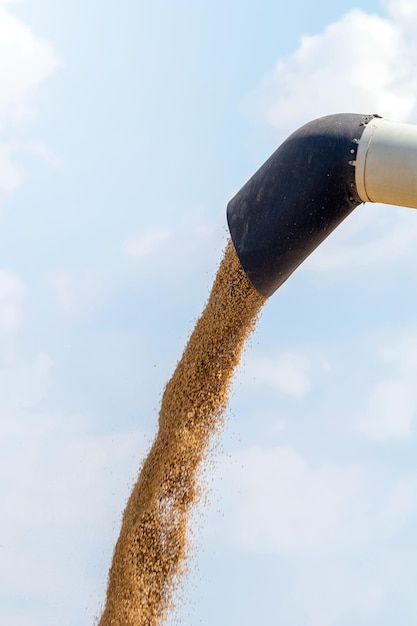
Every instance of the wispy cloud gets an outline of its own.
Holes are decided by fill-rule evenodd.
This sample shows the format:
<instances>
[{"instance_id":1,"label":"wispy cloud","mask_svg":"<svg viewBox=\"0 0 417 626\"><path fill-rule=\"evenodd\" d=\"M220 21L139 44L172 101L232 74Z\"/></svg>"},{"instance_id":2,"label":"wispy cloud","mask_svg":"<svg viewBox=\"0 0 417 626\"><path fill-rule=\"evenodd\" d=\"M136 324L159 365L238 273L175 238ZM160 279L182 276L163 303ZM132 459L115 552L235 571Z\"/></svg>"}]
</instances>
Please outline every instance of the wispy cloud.
<instances>
[{"instance_id":1,"label":"wispy cloud","mask_svg":"<svg viewBox=\"0 0 417 626\"><path fill-rule=\"evenodd\" d=\"M0 188L9 193L13 192L22 184L24 177L22 170L14 160L15 146L13 142L0 142Z\"/></svg>"},{"instance_id":2,"label":"wispy cloud","mask_svg":"<svg viewBox=\"0 0 417 626\"><path fill-rule=\"evenodd\" d=\"M368 269L386 264L400 263L408 259L417 259L416 253L417 245L417 222L414 210L387 206L366 204L357 208L354 214L350 217L307 259L303 265L304 270L318 272L339 272L343 270L354 271L360 269Z\"/></svg>"},{"instance_id":3,"label":"wispy cloud","mask_svg":"<svg viewBox=\"0 0 417 626\"><path fill-rule=\"evenodd\" d=\"M228 539L246 550L287 555L298 555L321 551L336 540L359 485L360 475L359 469L354 467L325 466L314 468L310 467L306 460L292 448L287 446L278 446L274 448L253 447L234 454L226 467L222 467L223 475L222 481L226 481L228 490L234 494L234 504L228 503L228 518L225 523Z\"/></svg>"},{"instance_id":4,"label":"wispy cloud","mask_svg":"<svg viewBox=\"0 0 417 626\"><path fill-rule=\"evenodd\" d=\"M4 269L0 269L0 333L13 333L17 331L21 325L23 314L23 308L26 289L24 284L21 279L9 271Z\"/></svg>"},{"instance_id":5,"label":"wispy cloud","mask_svg":"<svg viewBox=\"0 0 417 626\"><path fill-rule=\"evenodd\" d=\"M54 386L54 363L48 354L40 352L31 359L23 358L15 350L7 357L0 355L0 454L3 471L0 480L3 508L0 524L2 567L0 571L0 583L7 601L1 615L9 615L11 624L21 624L26 618L19 617L23 603L32 624L52 623L55 619L64 624L72 624L74 612L81 615L85 611L83 586L88 585L90 600L90 611L97 610L105 589L105 576L119 528L119 516L129 492L128 476L133 480L146 444L139 430L107 434L91 433L91 415L47 410L49 395ZM92 623L94 615L87 620Z\"/></svg>"},{"instance_id":6,"label":"wispy cloud","mask_svg":"<svg viewBox=\"0 0 417 626\"><path fill-rule=\"evenodd\" d=\"M259 385L265 385L282 393L292 396L303 396L308 392L312 384L311 377L311 361L304 355L292 352L283 352L275 355L262 356L249 358L245 364L243 376L246 384Z\"/></svg>"},{"instance_id":7,"label":"wispy cloud","mask_svg":"<svg viewBox=\"0 0 417 626\"><path fill-rule=\"evenodd\" d=\"M417 23L415 6L412 2L405 0L401 2L386 2L386 17L367 13L359 9L353 9L331 24L320 34L303 36L297 49L290 55L277 61L274 69L267 74L258 88L246 100L245 108L257 123L286 132L294 130L303 123L320 116L343 111L370 113L377 112L382 115L399 121L412 119L415 115L417 99L417 79L414 71L417 55L414 31L409 25Z\"/></svg>"},{"instance_id":8,"label":"wispy cloud","mask_svg":"<svg viewBox=\"0 0 417 626\"><path fill-rule=\"evenodd\" d=\"M365 414L358 421L358 430L371 439L379 441L385 441L395 439L402 439L411 437L413 433L413 424L417 407L417 395L414 389L403 380L387 379L378 381L370 396Z\"/></svg>"},{"instance_id":9,"label":"wispy cloud","mask_svg":"<svg viewBox=\"0 0 417 626\"><path fill-rule=\"evenodd\" d=\"M157 246L168 239L170 235L169 231L164 228L151 228L151 229L138 233L127 240L125 244L125 251L128 256L134 258L143 258L149 256Z\"/></svg>"},{"instance_id":10,"label":"wispy cloud","mask_svg":"<svg viewBox=\"0 0 417 626\"><path fill-rule=\"evenodd\" d=\"M222 465L222 493L227 494L226 515L218 528L228 542L245 550L257 553L272 553L291 558L304 557L324 559L356 554L359 557L364 545L381 544L403 532L406 525L412 522L416 517L417 491L416 482L396 477L366 464L312 463L292 446L280 445L273 447L250 447L234 453Z\"/></svg>"},{"instance_id":11,"label":"wispy cloud","mask_svg":"<svg viewBox=\"0 0 417 626\"><path fill-rule=\"evenodd\" d=\"M13 129L20 129L37 114L36 103L38 90L41 84L49 78L61 63L57 56L51 43L36 36L28 26L12 14L7 5L14 3L4 2L0 4L0 87L1 97L0 102L0 164L2 173L0 177L0 189L11 192L21 185L23 180L23 173L16 161L16 154L22 150L22 143L10 139ZM8 140L2 140L1 135L7 130ZM23 150L32 149L26 145Z\"/></svg>"},{"instance_id":12,"label":"wispy cloud","mask_svg":"<svg viewBox=\"0 0 417 626\"><path fill-rule=\"evenodd\" d=\"M0 106L0 129L14 125L20 125L32 117L36 112L36 90L61 65L51 43L36 36L26 24L17 18L5 7L0 6L0 53L3 60L0 64L0 82L2 94Z\"/></svg>"},{"instance_id":13,"label":"wispy cloud","mask_svg":"<svg viewBox=\"0 0 417 626\"><path fill-rule=\"evenodd\" d=\"M417 417L417 392L415 383L417 375L417 339L415 335L409 333L407 336L397 337L392 345L386 345L380 348L381 378L377 379L371 388L368 399L357 422L358 431L370 439L377 442L388 442L394 440L408 439L415 434L415 425Z\"/></svg>"},{"instance_id":14,"label":"wispy cloud","mask_svg":"<svg viewBox=\"0 0 417 626\"><path fill-rule=\"evenodd\" d=\"M63 310L67 311L72 308L75 298L74 291L71 279L67 273L63 272L56 272L50 277L50 281L56 291L56 295L59 307Z\"/></svg>"},{"instance_id":15,"label":"wispy cloud","mask_svg":"<svg viewBox=\"0 0 417 626\"><path fill-rule=\"evenodd\" d=\"M407 572L414 571L417 561L406 552L394 548L403 533L414 527L417 513L417 485L415 480L400 479L382 468L364 464L312 463L293 447L281 445L273 447L251 447L234 453L221 465L222 479L218 486L225 498L225 515L218 524L217 533L226 543L249 553L277 555L280 563L287 563L291 591L297 589L302 597L303 613L311 624L331 626L347 613L355 609L366 615L377 613L397 598L402 584L407 586L407 597L414 597L407 583ZM281 592L277 590L276 601L279 605Z\"/></svg>"}]
</instances>

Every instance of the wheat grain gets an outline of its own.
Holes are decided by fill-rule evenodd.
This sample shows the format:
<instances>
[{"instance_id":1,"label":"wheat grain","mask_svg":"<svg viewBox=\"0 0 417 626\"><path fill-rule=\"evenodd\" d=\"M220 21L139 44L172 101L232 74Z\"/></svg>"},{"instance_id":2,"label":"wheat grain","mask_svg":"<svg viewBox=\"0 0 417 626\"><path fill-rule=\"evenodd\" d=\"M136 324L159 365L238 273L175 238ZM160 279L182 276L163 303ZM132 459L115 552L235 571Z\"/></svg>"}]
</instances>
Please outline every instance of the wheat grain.
<instances>
[{"instance_id":1,"label":"wheat grain","mask_svg":"<svg viewBox=\"0 0 417 626\"><path fill-rule=\"evenodd\" d=\"M109 574L106 602L99 626L159 626L164 623L173 604L174 594L185 570L188 546L187 535L187 522L192 507L199 498L199 469L207 454L213 436L221 427L234 370L239 361L244 343L253 329L265 299L253 288L241 267L231 242L229 242L215 279L206 307L198 321L172 377L167 384L162 399L157 436L145 461L126 507Z\"/></svg>"}]
</instances>

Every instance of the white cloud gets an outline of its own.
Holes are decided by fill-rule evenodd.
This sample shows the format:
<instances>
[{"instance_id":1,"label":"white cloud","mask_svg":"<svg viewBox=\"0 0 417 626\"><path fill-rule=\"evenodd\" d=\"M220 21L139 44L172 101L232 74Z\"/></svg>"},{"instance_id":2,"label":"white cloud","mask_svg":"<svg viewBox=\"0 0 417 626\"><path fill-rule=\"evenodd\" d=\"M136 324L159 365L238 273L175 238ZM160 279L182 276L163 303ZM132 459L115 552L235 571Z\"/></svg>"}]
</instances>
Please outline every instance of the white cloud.
<instances>
[{"instance_id":1,"label":"white cloud","mask_svg":"<svg viewBox=\"0 0 417 626\"><path fill-rule=\"evenodd\" d=\"M126 278L122 273L114 269L110 274L104 274L99 271L86 269L82 271L56 271L48 273L45 278L46 283L51 290L57 308L66 315L67 319L74 322L85 321L93 317L115 297L115 293L119 291Z\"/></svg>"},{"instance_id":2,"label":"white cloud","mask_svg":"<svg viewBox=\"0 0 417 626\"><path fill-rule=\"evenodd\" d=\"M37 407L47 395L49 386L52 363L50 357L41 351L32 361L23 361L15 357L6 360L0 364L0 379L1 399L0 416L2 416L2 429L9 429L13 432L23 433L23 425L17 417L20 411L28 410Z\"/></svg>"},{"instance_id":3,"label":"white cloud","mask_svg":"<svg viewBox=\"0 0 417 626\"><path fill-rule=\"evenodd\" d=\"M126 297L141 284L141 296L145 297L149 283L158 284L159 288L175 293L175 297L181 299L184 293L195 297L198 289L206 296L211 284L210 277L206 278L207 286L201 276L204 269L207 275L208 257L212 258L212 268L219 262L219 252L224 241L207 216L195 210L178 221L174 228L162 227L151 227L135 234L125 240L120 247L120 262L114 266L111 272L104 272L96 269L71 271L63 270L50 272L46 277L46 281L50 287L59 309L75 320L90 318L118 297ZM199 275L198 281L190 292L190 280ZM152 255L152 267L146 262Z\"/></svg>"},{"instance_id":4,"label":"white cloud","mask_svg":"<svg viewBox=\"0 0 417 626\"><path fill-rule=\"evenodd\" d=\"M40 142L0 141L0 188L6 192L11 193L21 186L25 178L23 169L16 163L16 156L25 153L32 154L40 157L50 165L55 167L60 163L55 154Z\"/></svg>"},{"instance_id":5,"label":"white cloud","mask_svg":"<svg viewBox=\"0 0 417 626\"><path fill-rule=\"evenodd\" d=\"M391 375L384 375L374 383L363 411L357 422L358 431L374 441L389 441L395 439L407 439L413 436L415 432L415 422L417 415L417 391L415 382L417 375L417 338L412 334L401 338L395 337L395 344L382 346L380 350L380 362Z\"/></svg>"},{"instance_id":6,"label":"white cloud","mask_svg":"<svg viewBox=\"0 0 417 626\"><path fill-rule=\"evenodd\" d=\"M20 20L12 15L4 2L0 6L0 133L14 128L21 127L29 121L36 113L36 99L38 88L59 67L60 62L50 43L34 35L31 29ZM0 135L0 188L8 192L14 191L22 183L23 173L16 163L15 154L22 151L22 144L12 140L2 141ZM36 152L36 143L32 149L28 146L23 148Z\"/></svg>"},{"instance_id":7,"label":"white cloud","mask_svg":"<svg viewBox=\"0 0 417 626\"><path fill-rule=\"evenodd\" d=\"M47 146L43 143L38 141L32 141L18 144L22 151L25 150L30 153L34 155L38 156L42 158L50 165L56 167L60 164L60 161L56 154Z\"/></svg>"},{"instance_id":8,"label":"white cloud","mask_svg":"<svg viewBox=\"0 0 417 626\"><path fill-rule=\"evenodd\" d=\"M127 255L133 258L143 258L149 256L157 246L168 239L170 235L169 231L164 228L152 228L144 232L141 232L129 238L125 244L125 250Z\"/></svg>"},{"instance_id":9,"label":"white cloud","mask_svg":"<svg viewBox=\"0 0 417 626\"><path fill-rule=\"evenodd\" d=\"M17 417L22 427L20 432L2 434L1 461L4 479L0 481L3 512L0 522L2 566L0 570L0 584L17 624L16 604L26 603L26 617L41 611L45 623L73 623L74 614L85 615L85 588L88 589L88 612L97 611L104 597L107 571L110 566L112 552L119 530L119 519L130 490L126 477L134 478L139 465L140 455L144 453L144 442L140 432L119 432L115 436L87 434L88 417L35 411L19 413ZM85 621L93 624L93 614ZM53 604L53 615L49 614ZM10 479L13 474L12 489Z\"/></svg>"},{"instance_id":10,"label":"white cloud","mask_svg":"<svg viewBox=\"0 0 417 626\"><path fill-rule=\"evenodd\" d=\"M387 263L400 262L411 258L416 260L417 238L417 224L416 215L414 210L376 204L367 204L359 206L354 213L303 263L303 269L316 272L339 272L343 270L353 271L359 269L369 268Z\"/></svg>"},{"instance_id":11,"label":"white cloud","mask_svg":"<svg viewBox=\"0 0 417 626\"><path fill-rule=\"evenodd\" d=\"M322 466L314 469L292 448L285 446L278 446L270 449L255 447L235 453L228 467L222 466L222 484L231 497L226 505L225 531L230 542L246 550L269 554L296 555L315 553L337 542L340 531L359 486L360 473L357 467Z\"/></svg>"},{"instance_id":12,"label":"white cloud","mask_svg":"<svg viewBox=\"0 0 417 626\"><path fill-rule=\"evenodd\" d=\"M417 22L417 5L415 0L385 0L383 4L389 14L395 21L400 23L403 28L412 30Z\"/></svg>"},{"instance_id":13,"label":"white cloud","mask_svg":"<svg viewBox=\"0 0 417 626\"><path fill-rule=\"evenodd\" d=\"M245 363L244 370L244 379L246 384L265 385L282 393L292 396L303 396L308 392L311 387L311 364L309 359L304 355L291 352L285 352L272 356L249 357Z\"/></svg>"},{"instance_id":14,"label":"white cloud","mask_svg":"<svg viewBox=\"0 0 417 626\"><path fill-rule=\"evenodd\" d=\"M370 438L376 440L388 440L409 438L412 434L412 428L417 406L417 393L406 381L389 379L378 381L369 399L366 415L358 420L358 430Z\"/></svg>"},{"instance_id":15,"label":"white cloud","mask_svg":"<svg viewBox=\"0 0 417 626\"><path fill-rule=\"evenodd\" d=\"M53 385L53 363L49 356L42 352L29 360L22 359L13 351L7 358L2 354L0 360L0 495L2 502L2 515L0 521L0 550L1 554L0 583L6 601L1 612L3 618L9 613L12 624L35 623L73 624L74 614L85 614L85 588L89 589L88 612L97 609L104 596L107 572L110 565L112 551L119 531L119 519L130 490L127 477L134 479L147 443L140 431L119 432L112 434L91 433L91 416L47 410L50 389ZM26 609L19 618L19 609L23 602ZM94 623L91 614L85 622Z\"/></svg>"},{"instance_id":16,"label":"white cloud","mask_svg":"<svg viewBox=\"0 0 417 626\"><path fill-rule=\"evenodd\" d=\"M351 623L353 615L353 621L360 624L381 623L381 619L392 608L392 604L397 605L393 614L406 619L400 623L412 624L415 612L414 593L412 586L413 570L405 553L399 554L389 550L381 550L369 560L366 553L357 559L351 559L347 562L323 560L304 561L296 570L294 585L298 597L302 598L303 615L310 626L333 626L340 623ZM398 602L404 593L407 598L407 605L404 610L398 609Z\"/></svg>"},{"instance_id":17,"label":"white cloud","mask_svg":"<svg viewBox=\"0 0 417 626\"><path fill-rule=\"evenodd\" d=\"M0 269L0 334L8 334L16 332L21 326L23 314L23 307L26 289L21 279L9 271L4 269Z\"/></svg>"},{"instance_id":18,"label":"white cloud","mask_svg":"<svg viewBox=\"0 0 417 626\"><path fill-rule=\"evenodd\" d=\"M417 78L414 70L417 59L417 48L415 44L415 30L410 29L410 17L415 18L415 4L405 1L399 3L392 1L386 4L387 15L383 17L354 8L319 34L302 36L298 50L286 58L279 59L273 71L266 75L258 89L246 99L246 110L259 122L280 131L291 132L302 124L323 115L341 112L377 113L398 121L411 119L415 113L417 101Z\"/></svg>"},{"instance_id":19,"label":"white cloud","mask_svg":"<svg viewBox=\"0 0 417 626\"><path fill-rule=\"evenodd\" d=\"M273 432L277 433L281 433L283 431L287 428L287 424L286 420L282 418L277 418L279 419L276 419L273 425Z\"/></svg>"},{"instance_id":20,"label":"white cloud","mask_svg":"<svg viewBox=\"0 0 417 626\"><path fill-rule=\"evenodd\" d=\"M56 295L59 307L63 310L66 311L70 310L73 306L75 301L75 296L73 287L72 282L70 277L67 273L63 272L56 272L50 276L50 280L56 292Z\"/></svg>"},{"instance_id":21,"label":"white cloud","mask_svg":"<svg viewBox=\"0 0 417 626\"><path fill-rule=\"evenodd\" d=\"M326 464L312 465L292 447L281 445L272 448L252 447L233 453L229 460L221 465L222 478L220 488L227 497L225 504L225 516L222 520L220 530L230 543L242 549L256 553L277 554L286 557L319 558L336 557L341 558L354 553L359 554L365 545L385 544L390 538L399 536L416 513L417 492L415 484L360 465Z\"/></svg>"},{"instance_id":22,"label":"white cloud","mask_svg":"<svg viewBox=\"0 0 417 626\"><path fill-rule=\"evenodd\" d=\"M15 151L14 144L11 142L0 142L0 188L9 193L14 191L22 184L24 176L20 167L14 162L13 158Z\"/></svg>"},{"instance_id":23,"label":"white cloud","mask_svg":"<svg viewBox=\"0 0 417 626\"><path fill-rule=\"evenodd\" d=\"M0 81L2 97L0 103L0 130L15 124L20 124L31 118L35 113L35 99L36 89L59 67L60 63L50 43L35 36L30 28L10 13L8 9L0 6Z\"/></svg>"},{"instance_id":24,"label":"white cloud","mask_svg":"<svg viewBox=\"0 0 417 626\"><path fill-rule=\"evenodd\" d=\"M373 464L310 462L293 447L281 445L273 447L251 447L234 453L220 465L221 480L217 485L225 501L220 505L225 515L216 524L217 542L221 536L228 545L258 556L265 554L265 577L271 572L284 571L287 583L283 590L277 589L270 611L283 603L288 611L287 593L300 605L300 613L294 623L308 623L314 626L330 626L357 613L363 619L379 613L398 602L404 592L408 602L414 595L413 586L407 582L415 575L416 561L409 539L404 543L401 537L415 526L417 510L417 485L415 479L400 477L390 468Z\"/></svg>"},{"instance_id":25,"label":"white cloud","mask_svg":"<svg viewBox=\"0 0 417 626\"><path fill-rule=\"evenodd\" d=\"M387 497L381 516L382 525L386 528L389 534L395 534L402 530L405 522L410 516L415 514L416 494L415 487L404 481L400 480L394 487Z\"/></svg>"}]
</instances>

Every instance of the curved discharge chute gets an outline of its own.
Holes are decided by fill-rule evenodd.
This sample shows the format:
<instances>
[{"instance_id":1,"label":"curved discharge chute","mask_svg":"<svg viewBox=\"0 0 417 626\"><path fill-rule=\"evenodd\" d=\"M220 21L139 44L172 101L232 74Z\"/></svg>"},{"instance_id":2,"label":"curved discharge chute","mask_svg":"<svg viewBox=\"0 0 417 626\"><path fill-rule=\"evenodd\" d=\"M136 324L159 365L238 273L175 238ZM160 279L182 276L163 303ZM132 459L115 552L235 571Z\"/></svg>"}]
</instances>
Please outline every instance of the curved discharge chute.
<instances>
[{"instance_id":1,"label":"curved discharge chute","mask_svg":"<svg viewBox=\"0 0 417 626\"><path fill-rule=\"evenodd\" d=\"M268 298L331 232L362 202L377 202L417 208L417 126L391 122L377 115L337 114L320 118L305 125L289 136L228 204L227 217L232 240L241 264L249 279L258 292Z\"/></svg>"}]
</instances>

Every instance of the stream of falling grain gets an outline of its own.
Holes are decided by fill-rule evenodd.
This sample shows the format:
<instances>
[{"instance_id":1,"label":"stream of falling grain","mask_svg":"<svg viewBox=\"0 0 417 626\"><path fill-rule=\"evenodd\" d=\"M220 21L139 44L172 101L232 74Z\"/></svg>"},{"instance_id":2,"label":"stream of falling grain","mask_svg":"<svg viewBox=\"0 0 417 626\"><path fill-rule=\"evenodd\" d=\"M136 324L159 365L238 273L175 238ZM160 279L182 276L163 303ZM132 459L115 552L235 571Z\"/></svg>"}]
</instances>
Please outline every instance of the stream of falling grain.
<instances>
[{"instance_id":1,"label":"stream of falling grain","mask_svg":"<svg viewBox=\"0 0 417 626\"><path fill-rule=\"evenodd\" d=\"M172 377L167 384L163 395L160 413L158 434L145 461L124 512L121 530L115 549L109 574L106 602L99 626L162 626L173 606L173 597L185 568L187 553L187 521L192 508L199 496L199 468L207 453L213 436L221 426L234 370L239 361L245 341L253 329L265 299L251 285L239 263L233 245L229 242L217 274L205 309L198 321Z\"/></svg>"}]
</instances>

